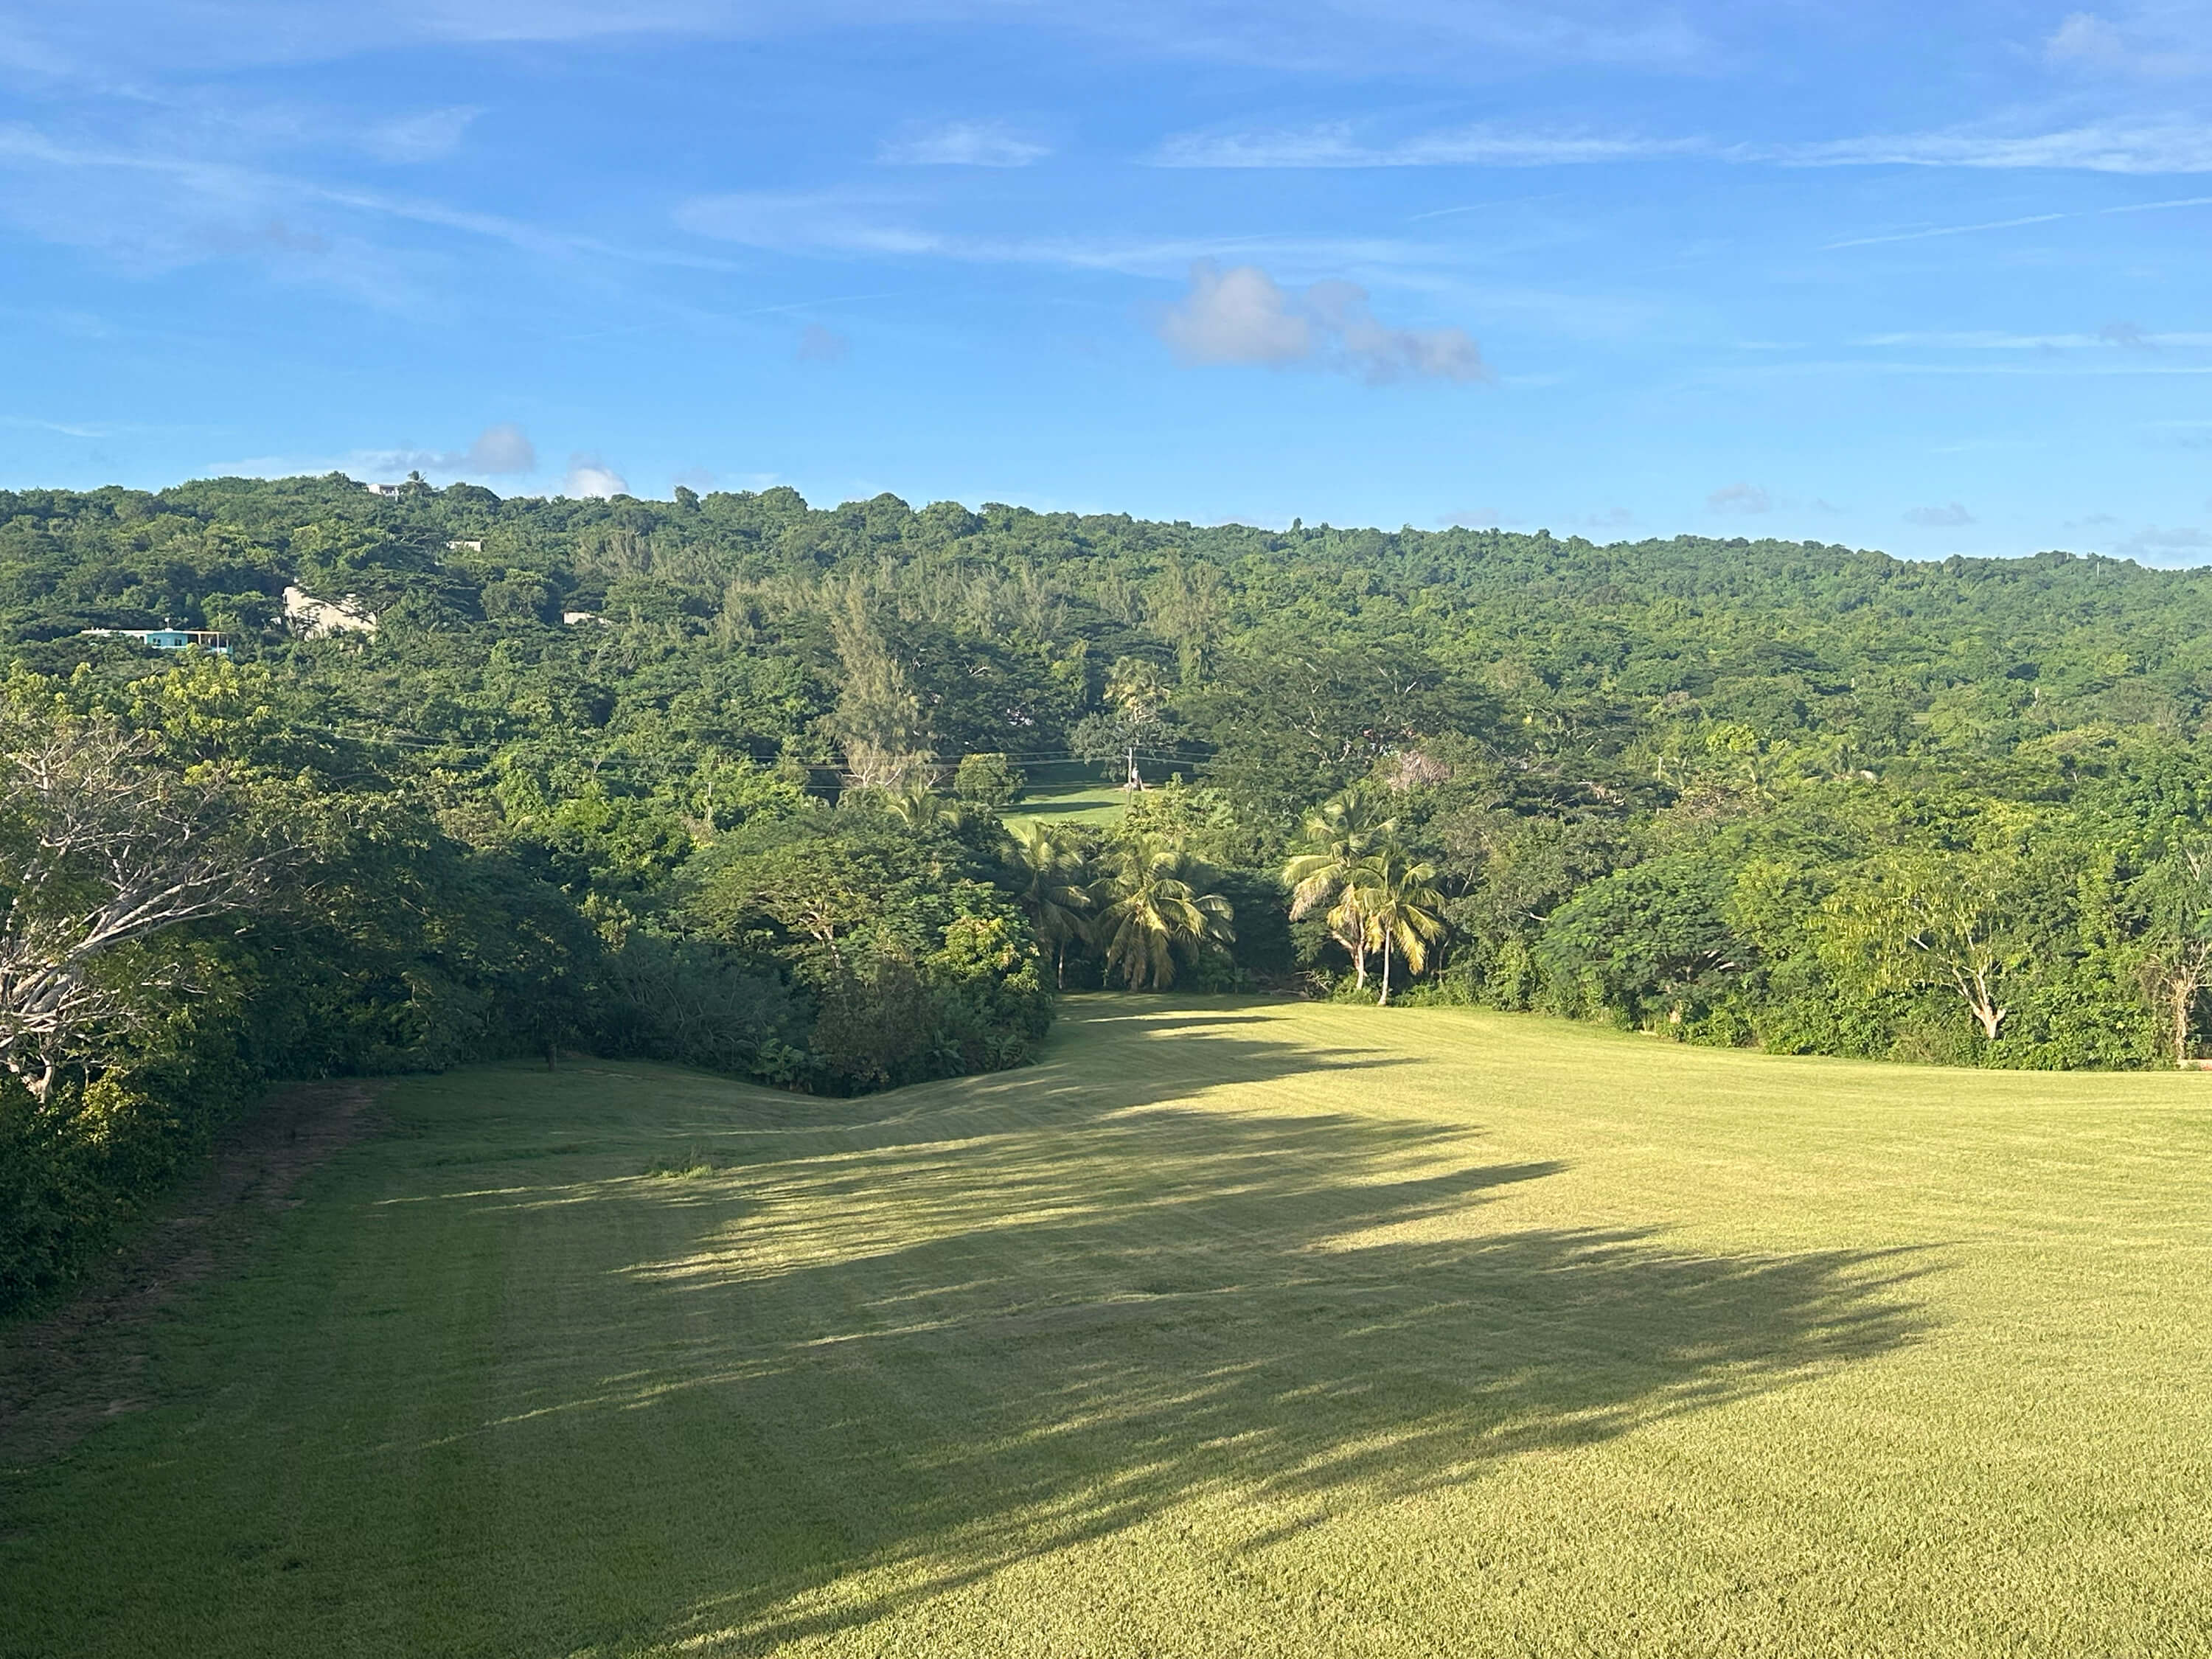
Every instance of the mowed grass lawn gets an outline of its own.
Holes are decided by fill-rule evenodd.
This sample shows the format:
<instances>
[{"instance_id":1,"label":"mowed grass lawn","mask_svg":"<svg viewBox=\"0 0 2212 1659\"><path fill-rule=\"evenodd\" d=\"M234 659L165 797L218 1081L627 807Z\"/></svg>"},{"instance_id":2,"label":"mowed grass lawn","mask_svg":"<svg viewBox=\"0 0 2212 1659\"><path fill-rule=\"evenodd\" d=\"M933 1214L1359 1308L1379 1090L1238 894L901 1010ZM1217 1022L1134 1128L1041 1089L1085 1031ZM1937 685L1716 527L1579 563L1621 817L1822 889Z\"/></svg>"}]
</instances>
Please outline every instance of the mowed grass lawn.
<instances>
[{"instance_id":1,"label":"mowed grass lawn","mask_svg":"<svg viewBox=\"0 0 2212 1659\"><path fill-rule=\"evenodd\" d=\"M338 1153L244 1275L204 1286L155 1334L149 1408L118 1415L64 1455L0 1474L0 1650L13 1655L1682 1655L2205 1654L2212 1642L2212 1075L2058 1076L1922 1070L1694 1050L1542 1020L1478 1013L1094 996L1075 999L1041 1065L853 1103L793 1098L673 1070L623 1066L483 1069L392 1086L386 1133Z\"/></svg>"},{"instance_id":2,"label":"mowed grass lawn","mask_svg":"<svg viewBox=\"0 0 2212 1659\"><path fill-rule=\"evenodd\" d=\"M1001 817L1011 826L1019 827L1024 820L1036 819L1053 825L1079 824L1103 830L1119 822L1126 811L1130 796L1118 786L1094 781L1075 786L1045 787L1030 789L1019 801L1002 810Z\"/></svg>"}]
</instances>

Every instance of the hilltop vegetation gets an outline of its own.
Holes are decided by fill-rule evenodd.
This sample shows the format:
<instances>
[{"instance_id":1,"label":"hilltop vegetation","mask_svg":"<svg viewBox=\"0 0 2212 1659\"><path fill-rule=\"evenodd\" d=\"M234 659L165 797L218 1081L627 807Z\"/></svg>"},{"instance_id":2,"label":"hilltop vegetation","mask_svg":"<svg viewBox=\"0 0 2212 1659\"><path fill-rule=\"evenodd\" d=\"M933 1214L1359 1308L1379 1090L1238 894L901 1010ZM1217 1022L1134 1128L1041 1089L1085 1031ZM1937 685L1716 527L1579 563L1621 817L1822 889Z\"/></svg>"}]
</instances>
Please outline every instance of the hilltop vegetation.
<instances>
[{"instance_id":1,"label":"hilltop vegetation","mask_svg":"<svg viewBox=\"0 0 2212 1659\"><path fill-rule=\"evenodd\" d=\"M1711 1044L2032 1067L2168 1066L2194 1051L2212 951L2206 716L2212 695L2212 576L2063 555L1918 567L1837 546L1686 538L1604 547L1542 535L1216 527L878 499L817 511L788 489L641 501L504 500L471 485L377 495L336 477L203 481L162 492L0 492L0 647L8 662L9 754L99 787L13 793L5 824L11 1084L1 1085L0 1302L53 1283L262 1079L576 1048L686 1061L801 1090L842 1093L1020 1062L1047 1024L1055 984L1242 985L1551 1009ZM154 802L252 881L209 882L206 908L84 958L75 1024L32 1028L25 969L113 878L51 846L56 799ZM1024 785L1127 777L1152 784L1115 823L999 816ZM82 630L165 624L226 631L232 656L183 659ZM305 639L286 618L288 589L376 624Z\"/></svg>"}]
</instances>

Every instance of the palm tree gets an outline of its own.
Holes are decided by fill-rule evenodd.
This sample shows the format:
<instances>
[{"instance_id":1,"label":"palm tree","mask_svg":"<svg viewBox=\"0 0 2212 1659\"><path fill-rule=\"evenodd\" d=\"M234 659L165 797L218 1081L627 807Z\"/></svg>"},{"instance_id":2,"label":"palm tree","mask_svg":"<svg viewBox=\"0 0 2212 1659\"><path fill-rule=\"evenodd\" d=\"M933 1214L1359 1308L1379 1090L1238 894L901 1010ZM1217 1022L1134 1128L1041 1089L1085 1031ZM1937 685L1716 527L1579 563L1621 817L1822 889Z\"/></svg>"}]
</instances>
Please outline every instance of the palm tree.
<instances>
[{"instance_id":1,"label":"palm tree","mask_svg":"<svg viewBox=\"0 0 2212 1659\"><path fill-rule=\"evenodd\" d=\"M1080 848L1062 831L1036 819L1011 835L1014 850L1013 867L1024 883L1016 896L1029 915L1037 943L1054 955L1056 984L1064 988L1064 959L1069 944L1091 938L1092 897L1087 889L1087 861Z\"/></svg>"},{"instance_id":2,"label":"palm tree","mask_svg":"<svg viewBox=\"0 0 2212 1659\"><path fill-rule=\"evenodd\" d=\"M897 790L882 792L874 797L884 810L916 830L939 829L958 835L975 826L981 811L970 802L939 794L931 788L926 773L917 773Z\"/></svg>"},{"instance_id":3,"label":"palm tree","mask_svg":"<svg viewBox=\"0 0 2212 1659\"><path fill-rule=\"evenodd\" d=\"M1112 873L1099 887L1105 903L1096 927L1104 939L1108 970L1121 975L1130 989L1165 988L1173 983L1178 951L1188 957L1208 945L1234 942L1232 906L1218 894L1200 892L1200 868L1172 841L1158 836L1138 835L1124 842L1115 857Z\"/></svg>"},{"instance_id":4,"label":"palm tree","mask_svg":"<svg viewBox=\"0 0 2212 1659\"><path fill-rule=\"evenodd\" d=\"M1428 945L1443 935L1446 927L1437 913L1444 901L1433 884L1437 872L1432 863L1417 860L1395 833L1380 836L1352 880L1369 933L1370 949L1379 947L1383 951L1378 1006L1387 1006L1390 996L1392 954L1402 955L1410 974L1418 975L1426 968Z\"/></svg>"},{"instance_id":5,"label":"palm tree","mask_svg":"<svg viewBox=\"0 0 2212 1659\"><path fill-rule=\"evenodd\" d=\"M1301 849L1286 862L1282 879L1291 890L1291 917L1297 921L1327 905L1324 920L1331 933L1353 959L1358 988L1364 989L1370 930L1364 917L1355 879L1376 837L1394 833L1397 821L1379 817L1379 806L1371 793L1357 784L1328 800L1307 817Z\"/></svg>"},{"instance_id":6,"label":"palm tree","mask_svg":"<svg viewBox=\"0 0 2212 1659\"><path fill-rule=\"evenodd\" d=\"M907 777L898 787L881 792L882 807L913 828L922 829L943 820L948 814L949 804L933 790L927 771L918 771Z\"/></svg>"}]
</instances>

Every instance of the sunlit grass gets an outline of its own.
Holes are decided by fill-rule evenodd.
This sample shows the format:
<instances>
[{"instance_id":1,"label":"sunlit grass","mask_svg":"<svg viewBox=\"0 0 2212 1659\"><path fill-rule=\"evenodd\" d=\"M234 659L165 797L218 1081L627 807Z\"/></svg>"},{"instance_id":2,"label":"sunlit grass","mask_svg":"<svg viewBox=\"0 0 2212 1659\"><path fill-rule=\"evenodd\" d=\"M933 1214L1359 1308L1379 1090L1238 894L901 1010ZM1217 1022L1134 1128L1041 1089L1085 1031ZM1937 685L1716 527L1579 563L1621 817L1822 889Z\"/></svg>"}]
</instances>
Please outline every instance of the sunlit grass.
<instances>
[{"instance_id":1,"label":"sunlit grass","mask_svg":"<svg viewBox=\"0 0 2212 1659\"><path fill-rule=\"evenodd\" d=\"M1082 824L1102 830L1119 821L1126 811L1129 796L1122 788L1110 784L1091 782L1077 786L1051 786L1030 788L1019 801L1004 810L1001 816L1010 826L1018 826L1023 820L1035 819L1054 824Z\"/></svg>"},{"instance_id":2,"label":"sunlit grass","mask_svg":"<svg viewBox=\"0 0 2212 1659\"><path fill-rule=\"evenodd\" d=\"M656 1067L497 1068L398 1085L391 1133L341 1156L248 1278L210 1289L155 1342L155 1408L118 1419L64 1458L0 1477L0 1653L178 1654L2197 1654L2211 1650L2212 1077L1944 1073L1702 1051L1511 1016L1100 997L1075 999L1042 1065L854 1103L799 1099Z\"/></svg>"}]
</instances>

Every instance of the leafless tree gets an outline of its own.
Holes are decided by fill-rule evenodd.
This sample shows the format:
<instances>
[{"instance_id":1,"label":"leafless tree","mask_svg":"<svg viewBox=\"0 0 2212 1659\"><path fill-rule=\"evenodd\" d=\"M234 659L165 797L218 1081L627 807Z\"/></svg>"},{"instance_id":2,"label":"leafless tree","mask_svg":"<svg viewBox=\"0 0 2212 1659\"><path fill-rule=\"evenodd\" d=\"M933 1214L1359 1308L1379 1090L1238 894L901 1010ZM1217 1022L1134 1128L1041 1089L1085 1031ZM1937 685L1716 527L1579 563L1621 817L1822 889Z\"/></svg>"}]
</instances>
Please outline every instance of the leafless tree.
<instances>
[{"instance_id":1,"label":"leafless tree","mask_svg":"<svg viewBox=\"0 0 2212 1659\"><path fill-rule=\"evenodd\" d=\"M2212 837L2193 836L2185 837L2145 872L2138 885L2146 902L2138 970L2145 994L2164 1018L2175 1065L2189 1066L2191 1038L2197 1003L2212 979Z\"/></svg>"},{"instance_id":2,"label":"leafless tree","mask_svg":"<svg viewBox=\"0 0 2212 1659\"><path fill-rule=\"evenodd\" d=\"M246 790L218 769L191 775L162 762L152 744L105 720L0 715L0 1061L42 1101L48 1098L61 1066L85 1054L100 1036L129 1029L150 1017L145 990L177 988L177 975L160 970L125 984L112 969L116 951L197 920L248 909L265 900L289 851L279 838L256 832Z\"/></svg>"}]
</instances>

